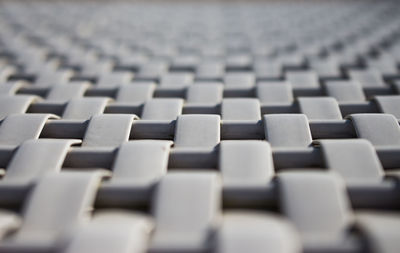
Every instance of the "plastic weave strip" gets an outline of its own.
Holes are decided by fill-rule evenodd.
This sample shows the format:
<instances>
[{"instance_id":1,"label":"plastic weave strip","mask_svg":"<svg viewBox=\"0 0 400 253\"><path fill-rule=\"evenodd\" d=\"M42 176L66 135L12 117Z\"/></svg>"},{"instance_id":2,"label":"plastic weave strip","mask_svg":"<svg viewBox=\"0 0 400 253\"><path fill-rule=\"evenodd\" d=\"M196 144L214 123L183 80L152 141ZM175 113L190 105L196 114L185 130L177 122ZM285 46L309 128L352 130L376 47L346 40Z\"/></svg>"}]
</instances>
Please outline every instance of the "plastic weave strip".
<instances>
[{"instance_id":1,"label":"plastic weave strip","mask_svg":"<svg viewBox=\"0 0 400 253\"><path fill-rule=\"evenodd\" d=\"M371 0L295 1L121 1L4 1L0 2L0 253L35 252L87 253L180 252L251 253L311 253L399 253L400 248L400 2L393 0L375 2Z\"/></svg>"}]
</instances>

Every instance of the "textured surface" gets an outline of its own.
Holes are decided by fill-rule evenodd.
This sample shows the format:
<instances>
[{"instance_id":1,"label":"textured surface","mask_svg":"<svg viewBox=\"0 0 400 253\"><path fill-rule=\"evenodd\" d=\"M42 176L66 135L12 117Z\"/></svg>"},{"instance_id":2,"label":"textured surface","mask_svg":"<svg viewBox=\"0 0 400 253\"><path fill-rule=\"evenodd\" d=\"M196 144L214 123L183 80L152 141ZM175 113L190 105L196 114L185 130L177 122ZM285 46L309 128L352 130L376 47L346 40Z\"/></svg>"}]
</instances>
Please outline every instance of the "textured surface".
<instances>
[{"instance_id":1,"label":"textured surface","mask_svg":"<svg viewBox=\"0 0 400 253\"><path fill-rule=\"evenodd\" d=\"M381 1L379 5L371 1L286 1L219 2L172 1L134 2L30 2L0 1L0 252L122 252L250 252L343 252L398 253L400 248L400 25L398 1Z\"/></svg>"}]
</instances>

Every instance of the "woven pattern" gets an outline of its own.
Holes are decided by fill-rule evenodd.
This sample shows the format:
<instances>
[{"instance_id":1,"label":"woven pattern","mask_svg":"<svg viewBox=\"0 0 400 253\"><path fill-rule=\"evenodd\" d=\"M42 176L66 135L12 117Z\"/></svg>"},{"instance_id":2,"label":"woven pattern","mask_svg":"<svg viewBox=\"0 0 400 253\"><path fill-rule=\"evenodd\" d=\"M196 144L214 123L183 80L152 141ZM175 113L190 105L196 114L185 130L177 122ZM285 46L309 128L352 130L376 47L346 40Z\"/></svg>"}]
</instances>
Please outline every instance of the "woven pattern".
<instances>
[{"instance_id":1,"label":"woven pattern","mask_svg":"<svg viewBox=\"0 0 400 253\"><path fill-rule=\"evenodd\" d=\"M398 253L400 248L400 94L400 6L397 1L338 1L205 3L195 2L120 3L0 2L0 169L0 252L254 252L371 252Z\"/></svg>"}]
</instances>

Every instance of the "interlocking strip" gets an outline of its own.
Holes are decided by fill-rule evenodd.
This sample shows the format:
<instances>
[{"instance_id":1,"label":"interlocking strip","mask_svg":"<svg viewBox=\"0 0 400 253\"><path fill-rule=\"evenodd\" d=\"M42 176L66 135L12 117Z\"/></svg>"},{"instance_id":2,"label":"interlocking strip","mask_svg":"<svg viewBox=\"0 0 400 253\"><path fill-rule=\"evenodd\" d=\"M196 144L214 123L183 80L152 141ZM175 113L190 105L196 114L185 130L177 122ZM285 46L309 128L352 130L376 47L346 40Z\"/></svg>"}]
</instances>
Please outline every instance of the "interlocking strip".
<instances>
[{"instance_id":1,"label":"interlocking strip","mask_svg":"<svg viewBox=\"0 0 400 253\"><path fill-rule=\"evenodd\" d=\"M146 3L64 2L0 2L0 252L338 252L374 252L397 253L400 246L400 23L398 17L399 3L389 0L376 5L373 1L335 1L201 3L193 2Z\"/></svg>"}]
</instances>

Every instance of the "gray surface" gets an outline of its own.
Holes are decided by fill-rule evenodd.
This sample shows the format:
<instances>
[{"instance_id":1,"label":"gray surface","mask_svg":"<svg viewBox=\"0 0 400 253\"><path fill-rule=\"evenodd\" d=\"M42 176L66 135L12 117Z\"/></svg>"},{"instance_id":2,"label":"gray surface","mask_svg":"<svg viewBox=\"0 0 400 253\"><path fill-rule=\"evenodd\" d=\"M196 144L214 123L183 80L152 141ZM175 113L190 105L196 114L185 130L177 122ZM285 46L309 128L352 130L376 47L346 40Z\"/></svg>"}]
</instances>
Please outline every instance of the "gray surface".
<instances>
[{"instance_id":1,"label":"gray surface","mask_svg":"<svg viewBox=\"0 0 400 253\"><path fill-rule=\"evenodd\" d=\"M265 137L268 142L270 142L272 147L306 147L311 144L312 140L311 134L306 115L302 114L277 114L275 115L264 115L265 129Z\"/></svg>"},{"instance_id":2,"label":"gray surface","mask_svg":"<svg viewBox=\"0 0 400 253\"><path fill-rule=\"evenodd\" d=\"M394 0L382 1L378 5L372 1L208 1L171 1L112 2L36 2L0 1L0 253L89 252L239 252L398 253L400 239L400 127L400 36L399 3Z\"/></svg>"}]
</instances>

